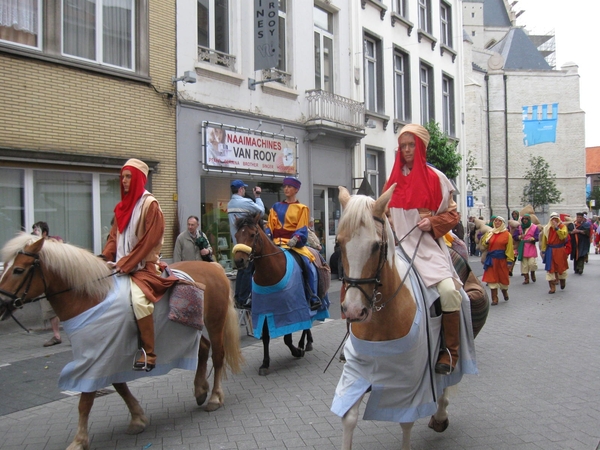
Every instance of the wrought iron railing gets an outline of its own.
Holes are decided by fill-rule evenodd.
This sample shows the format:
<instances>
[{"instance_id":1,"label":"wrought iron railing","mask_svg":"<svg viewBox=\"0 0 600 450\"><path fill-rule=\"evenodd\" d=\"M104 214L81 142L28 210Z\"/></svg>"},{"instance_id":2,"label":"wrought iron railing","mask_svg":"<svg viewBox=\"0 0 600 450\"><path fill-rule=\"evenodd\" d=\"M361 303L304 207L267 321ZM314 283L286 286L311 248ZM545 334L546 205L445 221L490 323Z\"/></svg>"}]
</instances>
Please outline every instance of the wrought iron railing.
<instances>
[{"instance_id":1,"label":"wrought iron railing","mask_svg":"<svg viewBox=\"0 0 600 450\"><path fill-rule=\"evenodd\" d=\"M262 79L267 80L280 78L279 82L286 86L291 88L291 74L278 69L272 68L270 69L264 69L262 72Z\"/></svg>"},{"instance_id":2,"label":"wrought iron railing","mask_svg":"<svg viewBox=\"0 0 600 450\"><path fill-rule=\"evenodd\" d=\"M308 121L318 119L325 120L359 129L364 129L365 125L364 121L365 113L364 103L360 102L321 90L308 90L306 94L308 105Z\"/></svg>"},{"instance_id":3,"label":"wrought iron railing","mask_svg":"<svg viewBox=\"0 0 600 450\"><path fill-rule=\"evenodd\" d=\"M198 58L199 62L206 62L210 64L217 65L225 67L231 71L235 71L236 56L232 55L212 49L198 45Z\"/></svg>"}]
</instances>

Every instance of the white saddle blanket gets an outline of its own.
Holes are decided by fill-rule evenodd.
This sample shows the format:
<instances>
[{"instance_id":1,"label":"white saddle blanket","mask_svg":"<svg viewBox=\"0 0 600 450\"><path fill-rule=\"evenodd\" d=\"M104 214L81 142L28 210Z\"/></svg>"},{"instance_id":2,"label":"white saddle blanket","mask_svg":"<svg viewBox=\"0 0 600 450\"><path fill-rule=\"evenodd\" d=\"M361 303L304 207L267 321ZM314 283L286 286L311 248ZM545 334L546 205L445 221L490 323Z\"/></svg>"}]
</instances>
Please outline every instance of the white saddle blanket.
<instances>
[{"instance_id":1,"label":"white saddle blanket","mask_svg":"<svg viewBox=\"0 0 600 450\"><path fill-rule=\"evenodd\" d=\"M83 392L92 392L115 383L128 382L142 377L162 375L175 368L190 370L196 370L200 334L197 330L173 322L167 319L169 308L167 294L156 303L153 315L155 328L155 351L157 355L157 366L150 372L132 370L134 356L138 348L138 331L130 300L130 286L131 280L129 276L116 276L114 287L105 300L93 308L69 320L62 322L63 327L72 345L73 360L64 367L59 378L58 386L62 389Z\"/></svg>"}]
</instances>

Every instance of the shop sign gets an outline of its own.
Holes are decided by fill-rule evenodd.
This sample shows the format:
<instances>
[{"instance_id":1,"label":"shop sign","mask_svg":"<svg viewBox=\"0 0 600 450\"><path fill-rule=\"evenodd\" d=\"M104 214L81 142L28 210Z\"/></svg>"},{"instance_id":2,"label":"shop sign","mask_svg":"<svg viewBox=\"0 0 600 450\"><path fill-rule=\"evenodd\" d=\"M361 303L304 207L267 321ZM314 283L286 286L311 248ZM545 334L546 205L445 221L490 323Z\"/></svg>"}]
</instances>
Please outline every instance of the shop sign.
<instances>
[{"instance_id":1,"label":"shop sign","mask_svg":"<svg viewBox=\"0 0 600 450\"><path fill-rule=\"evenodd\" d=\"M206 170L217 169L221 171L229 171L237 173L282 174L297 174L297 155L298 143L295 137L209 122L203 122L202 129L203 129L204 165Z\"/></svg>"}]
</instances>

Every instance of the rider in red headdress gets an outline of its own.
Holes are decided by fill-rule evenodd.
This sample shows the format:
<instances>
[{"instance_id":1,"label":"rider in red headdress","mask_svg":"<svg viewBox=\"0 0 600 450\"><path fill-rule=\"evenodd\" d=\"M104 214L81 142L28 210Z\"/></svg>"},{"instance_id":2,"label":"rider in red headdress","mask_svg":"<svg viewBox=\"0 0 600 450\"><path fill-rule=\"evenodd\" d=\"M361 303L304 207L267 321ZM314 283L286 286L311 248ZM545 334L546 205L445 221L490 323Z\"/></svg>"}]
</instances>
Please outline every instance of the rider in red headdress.
<instances>
[{"instance_id":1,"label":"rider in red headdress","mask_svg":"<svg viewBox=\"0 0 600 450\"><path fill-rule=\"evenodd\" d=\"M454 369L459 356L460 336L460 311L462 298L459 290L462 283L453 268L447 247L443 240L443 236L454 228L460 219L456 211L456 204L452 198L453 186L443 173L428 165L426 161L426 151L430 136L427 130L419 124L409 124L402 129L399 136L399 148L394 166L386 185L386 189L396 183L395 189L389 204L390 214L397 237L402 240L401 245L409 256L414 258L414 264L427 287L435 286L439 293L443 313L442 322L445 344L435 368L437 373L450 374Z\"/></svg>"},{"instance_id":2,"label":"rider in red headdress","mask_svg":"<svg viewBox=\"0 0 600 450\"><path fill-rule=\"evenodd\" d=\"M115 220L102 254L106 260L112 262L116 271L128 274L132 277L132 298L134 313L136 317L146 358L142 357L135 362L134 369L141 370L152 370L156 363L156 355L154 351L154 326L153 317L154 303L158 301L170 286L178 280L174 277L161 278L161 272L167 266L160 262L160 251L162 247L165 225L165 220L157 200L145 188L148 172L148 165L137 159L129 159L121 169L121 200L115 208Z\"/></svg>"}]
</instances>

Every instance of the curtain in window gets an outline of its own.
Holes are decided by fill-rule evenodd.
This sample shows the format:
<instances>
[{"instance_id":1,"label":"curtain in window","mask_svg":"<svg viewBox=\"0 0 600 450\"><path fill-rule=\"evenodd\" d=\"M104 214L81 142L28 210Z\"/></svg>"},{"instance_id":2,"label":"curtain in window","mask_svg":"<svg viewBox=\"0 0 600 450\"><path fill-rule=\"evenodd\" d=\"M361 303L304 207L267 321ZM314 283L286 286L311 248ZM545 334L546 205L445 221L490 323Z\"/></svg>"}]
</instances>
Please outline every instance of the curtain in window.
<instances>
[{"instance_id":1,"label":"curtain in window","mask_svg":"<svg viewBox=\"0 0 600 450\"><path fill-rule=\"evenodd\" d=\"M111 64L120 67L132 69L132 32L133 0L103 0L103 47L104 63Z\"/></svg>"},{"instance_id":2,"label":"curtain in window","mask_svg":"<svg viewBox=\"0 0 600 450\"><path fill-rule=\"evenodd\" d=\"M100 175L100 198L101 220L101 247L103 247L105 243L111 228L114 215L114 208L121 199L120 196L120 180L119 175Z\"/></svg>"},{"instance_id":3,"label":"curtain in window","mask_svg":"<svg viewBox=\"0 0 600 450\"><path fill-rule=\"evenodd\" d=\"M228 14L228 0L215 0L215 50L225 53L229 53L229 37Z\"/></svg>"},{"instance_id":4,"label":"curtain in window","mask_svg":"<svg viewBox=\"0 0 600 450\"><path fill-rule=\"evenodd\" d=\"M51 235L57 235L67 239L72 244L89 249L93 249L93 236L92 177L91 173L72 172L34 171L34 221L44 221L48 223Z\"/></svg>"},{"instance_id":5,"label":"curtain in window","mask_svg":"<svg viewBox=\"0 0 600 450\"><path fill-rule=\"evenodd\" d=\"M96 60L96 0L63 0L63 53L91 60Z\"/></svg>"},{"instance_id":6,"label":"curtain in window","mask_svg":"<svg viewBox=\"0 0 600 450\"><path fill-rule=\"evenodd\" d=\"M0 248L19 231L23 231L24 221L24 171L19 169L6 169L0 168Z\"/></svg>"},{"instance_id":7,"label":"curtain in window","mask_svg":"<svg viewBox=\"0 0 600 450\"><path fill-rule=\"evenodd\" d=\"M38 0L0 0L0 39L22 44L33 46L37 46L38 26Z\"/></svg>"}]
</instances>

